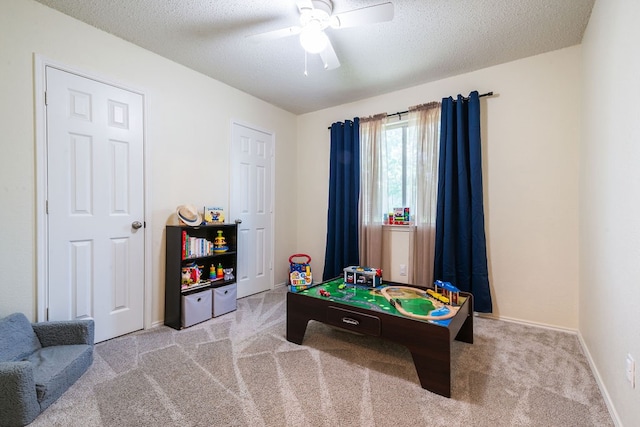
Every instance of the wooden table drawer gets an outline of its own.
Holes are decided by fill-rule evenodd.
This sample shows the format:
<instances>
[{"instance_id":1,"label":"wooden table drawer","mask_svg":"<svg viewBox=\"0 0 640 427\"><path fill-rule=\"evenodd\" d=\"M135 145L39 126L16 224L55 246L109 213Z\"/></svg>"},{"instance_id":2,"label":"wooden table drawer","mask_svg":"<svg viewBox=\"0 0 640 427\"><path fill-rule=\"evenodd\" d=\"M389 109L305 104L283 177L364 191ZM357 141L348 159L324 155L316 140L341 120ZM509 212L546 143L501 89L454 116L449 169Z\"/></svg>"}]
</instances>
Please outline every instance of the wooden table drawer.
<instances>
[{"instance_id":1,"label":"wooden table drawer","mask_svg":"<svg viewBox=\"0 0 640 427\"><path fill-rule=\"evenodd\" d=\"M333 306L329 306L327 309L327 323L341 328L368 335L376 336L380 336L380 320L378 317L357 312Z\"/></svg>"}]
</instances>

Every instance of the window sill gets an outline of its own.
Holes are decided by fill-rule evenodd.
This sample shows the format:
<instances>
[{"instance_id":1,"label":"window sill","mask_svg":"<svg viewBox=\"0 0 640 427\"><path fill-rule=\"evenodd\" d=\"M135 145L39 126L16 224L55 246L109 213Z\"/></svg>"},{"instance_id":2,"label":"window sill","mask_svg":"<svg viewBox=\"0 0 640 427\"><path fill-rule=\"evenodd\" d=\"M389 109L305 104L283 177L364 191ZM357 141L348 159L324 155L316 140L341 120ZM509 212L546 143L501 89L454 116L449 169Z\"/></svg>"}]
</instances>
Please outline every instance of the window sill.
<instances>
[{"instance_id":1,"label":"window sill","mask_svg":"<svg viewBox=\"0 0 640 427\"><path fill-rule=\"evenodd\" d=\"M410 232L415 230L416 229L416 225L415 224L405 225L385 224L382 225L383 229L386 229L394 231L403 232Z\"/></svg>"}]
</instances>

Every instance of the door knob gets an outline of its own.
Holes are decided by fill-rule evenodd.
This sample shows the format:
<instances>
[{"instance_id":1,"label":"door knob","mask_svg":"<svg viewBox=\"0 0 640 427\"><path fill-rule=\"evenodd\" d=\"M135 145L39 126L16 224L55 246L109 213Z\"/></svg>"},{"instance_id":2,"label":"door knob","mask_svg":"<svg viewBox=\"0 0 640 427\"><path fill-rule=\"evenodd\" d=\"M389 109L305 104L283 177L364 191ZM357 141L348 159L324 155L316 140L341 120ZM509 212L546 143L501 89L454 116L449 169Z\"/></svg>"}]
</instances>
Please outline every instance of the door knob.
<instances>
[{"instance_id":1,"label":"door knob","mask_svg":"<svg viewBox=\"0 0 640 427\"><path fill-rule=\"evenodd\" d=\"M132 224L132 228L137 230L141 228L143 224L139 221L134 221Z\"/></svg>"}]
</instances>

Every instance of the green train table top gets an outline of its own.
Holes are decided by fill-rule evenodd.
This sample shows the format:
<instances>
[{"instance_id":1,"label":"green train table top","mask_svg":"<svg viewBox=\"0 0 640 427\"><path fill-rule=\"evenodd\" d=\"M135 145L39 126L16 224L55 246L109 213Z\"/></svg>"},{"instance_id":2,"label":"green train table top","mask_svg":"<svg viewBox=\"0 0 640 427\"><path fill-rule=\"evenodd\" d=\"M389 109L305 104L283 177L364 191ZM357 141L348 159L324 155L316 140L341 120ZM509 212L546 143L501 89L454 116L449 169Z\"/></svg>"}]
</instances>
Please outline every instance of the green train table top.
<instances>
[{"instance_id":1,"label":"green train table top","mask_svg":"<svg viewBox=\"0 0 640 427\"><path fill-rule=\"evenodd\" d=\"M352 306L404 317L410 317L417 320L447 326L458 310L459 306L446 305L429 295L422 289L391 283L387 283L375 288L354 284L345 284L343 278L341 277L317 284L310 288L298 291L297 293L317 298L333 301ZM467 298L460 296L459 305L463 304Z\"/></svg>"}]
</instances>

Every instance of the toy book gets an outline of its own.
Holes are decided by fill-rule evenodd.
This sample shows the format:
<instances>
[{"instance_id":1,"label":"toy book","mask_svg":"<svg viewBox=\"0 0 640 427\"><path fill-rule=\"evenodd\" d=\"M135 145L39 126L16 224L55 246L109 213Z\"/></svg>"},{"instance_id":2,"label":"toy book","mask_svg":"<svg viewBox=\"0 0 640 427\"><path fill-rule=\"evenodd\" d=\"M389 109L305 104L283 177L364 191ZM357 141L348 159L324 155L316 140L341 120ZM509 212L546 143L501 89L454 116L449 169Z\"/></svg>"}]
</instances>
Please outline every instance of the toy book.
<instances>
[{"instance_id":1,"label":"toy book","mask_svg":"<svg viewBox=\"0 0 640 427\"><path fill-rule=\"evenodd\" d=\"M218 223L224 223L225 221L224 213L224 209L220 207L210 207L204 206L204 219L207 224Z\"/></svg>"}]
</instances>

